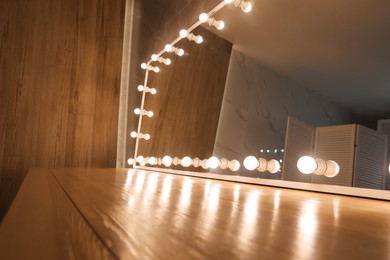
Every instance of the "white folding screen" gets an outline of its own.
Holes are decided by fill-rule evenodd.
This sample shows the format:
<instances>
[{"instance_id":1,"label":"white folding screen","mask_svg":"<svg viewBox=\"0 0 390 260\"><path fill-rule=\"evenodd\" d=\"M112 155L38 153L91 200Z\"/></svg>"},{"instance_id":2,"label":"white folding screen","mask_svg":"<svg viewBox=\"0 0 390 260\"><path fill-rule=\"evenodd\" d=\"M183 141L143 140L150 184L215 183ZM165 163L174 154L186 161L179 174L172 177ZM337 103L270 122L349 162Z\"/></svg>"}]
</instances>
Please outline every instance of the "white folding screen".
<instances>
[{"instance_id":1,"label":"white folding screen","mask_svg":"<svg viewBox=\"0 0 390 260\"><path fill-rule=\"evenodd\" d=\"M390 161L390 119L386 119L382 120L379 120L378 123L378 131L386 135L387 135L388 139L387 154L387 165L389 165ZM390 169L386 169L386 190L390 190Z\"/></svg>"},{"instance_id":2,"label":"white folding screen","mask_svg":"<svg viewBox=\"0 0 390 260\"><path fill-rule=\"evenodd\" d=\"M294 181L301 182L311 182L311 175L302 174L298 170L296 164L299 158L306 155L312 155L314 142L315 128L296 119L292 117L288 117L287 127L286 131L285 150L283 163L282 176L282 180Z\"/></svg>"},{"instance_id":3,"label":"white folding screen","mask_svg":"<svg viewBox=\"0 0 390 260\"><path fill-rule=\"evenodd\" d=\"M355 168L354 175L354 181L353 186L355 187L379 189L385 189L386 177L385 173L387 161L387 136L379 132L363 126L359 125L357 127Z\"/></svg>"},{"instance_id":4,"label":"white folding screen","mask_svg":"<svg viewBox=\"0 0 390 260\"><path fill-rule=\"evenodd\" d=\"M320 127L316 127L315 148L315 153L314 157L326 160L334 160L340 165L340 171L338 175L332 178L324 176L312 175L312 182L316 183L347 186L352 186L354 167L354 151L356 131L356 124L350 124L348 125L344 125Z\"/></svg>"}]
</instances>

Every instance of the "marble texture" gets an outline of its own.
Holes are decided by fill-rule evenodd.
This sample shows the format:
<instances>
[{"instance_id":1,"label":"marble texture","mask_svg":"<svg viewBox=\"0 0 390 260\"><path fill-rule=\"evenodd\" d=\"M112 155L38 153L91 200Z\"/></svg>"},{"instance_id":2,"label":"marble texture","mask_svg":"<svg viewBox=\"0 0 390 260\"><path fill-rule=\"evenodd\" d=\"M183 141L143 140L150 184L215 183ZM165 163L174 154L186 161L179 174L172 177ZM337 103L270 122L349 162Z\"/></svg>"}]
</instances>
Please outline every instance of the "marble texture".
<instances>
[{"instance_id":1,"label":"marble texture","mask_svg":"<svg viewBox=\"0 0 390 260\"><path fill-rule=\"evenodd\" d=\"M288 115L314 126L322 126L348 123L352 121L352 117L350 113L334 104L330 101L311 90L302 87L295 83L292 79L276 73L264 64L244 55L233 49L228 73L213 155L222 158L243 160L248 154L269 159L282 159L284 154L279 151L284 147L287 119ZM241 167L238 175L279 179L281 174L260 173L256 171L250 172Z\"/></svg>"}]
</instances>

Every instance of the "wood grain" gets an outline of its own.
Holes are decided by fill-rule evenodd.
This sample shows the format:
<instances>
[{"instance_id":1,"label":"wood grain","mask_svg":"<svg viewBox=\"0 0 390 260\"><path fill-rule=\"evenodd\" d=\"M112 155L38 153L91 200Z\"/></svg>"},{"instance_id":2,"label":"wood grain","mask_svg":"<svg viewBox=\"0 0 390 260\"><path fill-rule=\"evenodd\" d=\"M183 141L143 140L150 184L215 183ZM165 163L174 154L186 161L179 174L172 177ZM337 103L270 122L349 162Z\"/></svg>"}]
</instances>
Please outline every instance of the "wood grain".
<instances>
[{"instance_id":1,"label":"wood grain","mask_svg":"<svg viewBox=\"0 0 390 260\"><path fill-rule=\"evenodd\" d=\"M119 99L119 88L125 0L104 0L100 1L82 0L53 1L47 0L32 1L22 0L0 0L0 164L0 220L4 214L17 191L29 167L35 166L46 167L114 167L116 155L116 140Z\"/></svg>"},{"instance_id":2,"label":"wood grain","mask_svg":"<svg viewBox=\"0 0 390 260\"><path fill-rule=\"evenodd\" d=\"M136 259L304 259L388 259L390 239L390 206L388 202L327 194L228 182L129 169L53 169L53 174L59 180L65 191L100 237L119 258Z\"/></svg>"},{"instance_id":3,"label":"wood grain","mask_svg":"<svg viewBox=\"0 0 390 260\"><path fill-rule=\"evenodd\" d=\"M113 255L99 239L77 210L63 191L48 169L32 169L27 176L18 194L0 228L0 254L2 259L116 259Z\"/></svg>"}]
</instances>

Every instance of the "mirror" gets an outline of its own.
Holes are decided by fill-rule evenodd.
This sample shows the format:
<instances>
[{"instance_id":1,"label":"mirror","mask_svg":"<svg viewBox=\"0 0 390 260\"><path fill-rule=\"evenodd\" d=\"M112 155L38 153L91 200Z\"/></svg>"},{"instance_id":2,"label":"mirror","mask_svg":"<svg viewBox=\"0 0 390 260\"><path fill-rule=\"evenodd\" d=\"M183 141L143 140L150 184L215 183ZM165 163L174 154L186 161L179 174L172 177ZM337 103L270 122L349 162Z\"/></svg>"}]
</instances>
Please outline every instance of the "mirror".
<instances>
[{"instance_id":1,"label":"mirror","mask_svg":"<svg viewBox=\"0 0 390 260\"><path fill-rule=\"evenodd\" d=\"M322 3L318 2L261 1L253 1L254 8L250 14L244 14L232 6L227 6L213 16L217 19L225 20L226 28L220 31L207 26L201 26L233 44L223 99L216 97L222 100L218 126L212 151L219 158L238 159L241 163L247 154L268 159L282 160L286 137L287 117L292 116L308 124L316 127L349 124L359 124L375 129L379 119L390 119L390 91L388 87L390 80L389 70L390 66L390 35L388 31L390 23L386 17L390 6L387 2L350 1ZM247 171L242 167L237 173L227 170L214 170L215 173L281 180L281 172L275 174ZM208 158L195 154L187 154L193 157ZM203 142L196 137L193 142ZM185 155L171 154L180 158ZM191 147L191 143L186 143L185 147ZM148 145L154 144L153 137ZM146 143L140 141L140 148ZM198 47L192 44L191 50ZM153 127L161 130L162 122L159 127ZM190 55L186 58L192 58L196 55ZM210 142L204 144L210 146Z\"/></svg>"}]
</instances>

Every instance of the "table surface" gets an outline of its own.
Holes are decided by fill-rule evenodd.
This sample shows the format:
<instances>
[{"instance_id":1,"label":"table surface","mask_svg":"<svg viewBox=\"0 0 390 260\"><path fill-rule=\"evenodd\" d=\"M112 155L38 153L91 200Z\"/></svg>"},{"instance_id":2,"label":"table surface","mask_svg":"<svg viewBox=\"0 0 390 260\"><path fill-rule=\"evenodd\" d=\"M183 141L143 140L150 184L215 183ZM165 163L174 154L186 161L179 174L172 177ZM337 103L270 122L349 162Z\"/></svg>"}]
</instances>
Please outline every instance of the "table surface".
<instances>
[{"instance_id":1,"label":"table surface","mask_svg":"<svg viewBox=\"0 0 390 260\"><path fill-rule=\"evenodd\" d=\"M376 259L390 259L390 203L385 201L238 183L131 169L43 169L30 170L18 194L0 227L0 259L196 259Z\"/></svg>"}]
</instances>

